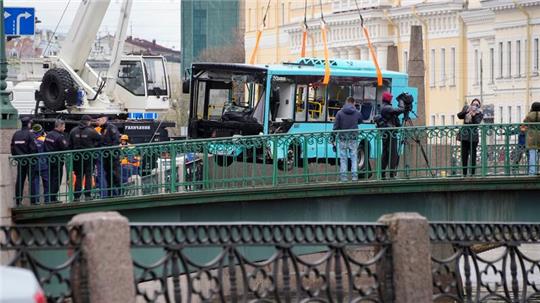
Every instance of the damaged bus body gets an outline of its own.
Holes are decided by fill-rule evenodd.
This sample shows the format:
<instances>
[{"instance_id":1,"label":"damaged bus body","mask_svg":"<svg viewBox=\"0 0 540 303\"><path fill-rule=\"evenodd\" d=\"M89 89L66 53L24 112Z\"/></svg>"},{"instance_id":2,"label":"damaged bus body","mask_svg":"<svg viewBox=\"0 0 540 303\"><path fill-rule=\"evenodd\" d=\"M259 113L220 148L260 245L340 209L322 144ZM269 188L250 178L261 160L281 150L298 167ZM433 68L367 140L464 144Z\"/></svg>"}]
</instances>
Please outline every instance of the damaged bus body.
<instances>
[{"instance_id":1,"label":"damaged bus body","mask_svg":"<svg viewBox=\"0 0 540 303\"><path fill-rule=\"evenodd\" d=\"M380 112L382 92L390 91L395 97L402 93L409 93L416 100L417 92L416 88L408 87L408 74L382 70L383 85L378 88L375 66L369 61L339 60L329 60L331 71L330 83L322 85L324 74L324 60L315 58L301 58L297 62L274 65L256 65L213 63L193 63L191 71L191 78L189 82L190 100L190 111L188 135L191 139L204 138L235 137L284 133L291 134L324 132L331 131L336 114L340 110L349 95L355 99L356 107L365 117L358 129L372 129L376 127L373 118ZM289 167L306 162L299 157L307 157L309 162L323 155L328 159L336 159L336 153L332 147L292 141L287 147L256 153L273 161L277 160ZM359 171L364 170L369 166L369 156L374 156L373 142L365 139L360 141L358 149L359 157ZM240 157L247 157L240 148L228 147L215 154L219 165L227 165ZM417 110L415 101L413 105L413 111ZM301 148L308 149L300 152ZM393 103L398 104L394 98ZM255 161L262 159L249 159Z\"/></svg>"}]
</instances>

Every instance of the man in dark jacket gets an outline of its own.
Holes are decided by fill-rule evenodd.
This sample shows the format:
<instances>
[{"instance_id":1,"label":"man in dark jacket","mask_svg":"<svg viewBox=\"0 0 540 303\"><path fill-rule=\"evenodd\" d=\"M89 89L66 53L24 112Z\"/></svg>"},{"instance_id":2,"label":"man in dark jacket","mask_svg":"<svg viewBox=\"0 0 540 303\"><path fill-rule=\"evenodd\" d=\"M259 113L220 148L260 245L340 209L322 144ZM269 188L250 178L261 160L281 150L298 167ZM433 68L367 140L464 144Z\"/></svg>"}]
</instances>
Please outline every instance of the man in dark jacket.
<instances>
[{"instance_id":1,"label":"man in dark jacket","mask_svg":"<svg viewBox=\"0 0 540 303\"><path fill-rule=\"evenodd\" d=\"M87 200L91 199L92 181L93 160L91 155L84 154L76 151L73 155L73 169L75 173L76 180L75 181L75 190L74 195L75 201L79 201L82 193L81 189L83 178L85 181L85 189L84 194ZM101 139L101 136L94 129L90 127L91 119L87 114L81 118L80 125L71 130L69 137L70 147L75 150L93 148L97 147Z\"/></svg>"},{"instance_id":2,"label":"man in dark jacket","mask_svg":"<svg viewBox=\"0 0 540 303\"><path fill-rule=\"evenodd\" d=\"M540 127L536 125L528 125L526 132L526 147L528 151L529 175L536 175L538 172L538 153L540 149ZM531 107L531 109L524 120L525 123L536 123L540 122L540 102L534 102Z\"/></svg>"},{"instance_id":3,"label":"man in dark jacket","mask_svg":"<svg viewBox=\"0 0 540 303\"><path fill-rule=\"evenodd\" d=\"M32 154L37 152L37 148L34 141L34 136L30 129L32 121L28 116L21 118L22 125L21 129L15 132L11 141L11 154L15 156ZM26 158L17 160L18 165L15 194L16 205L20 206L23 194L24 184L29 175L31 158ZM29 178L29 184L31 184L31 180Z\"/></svg>"},{"instance_id":4,"label":"man in dark jacket","mask_svg":"<svg viewBox=\"0 0 540 303\"><path fill-rule=\"evenodd\" d=\"M121 182L120 171L120 159L116 151L111 149L104 153L104 155L101 159L106 182L99 182L108 185L109 189L106 193L106 196L117 196L120 191ZM120 133L115 125L109 123L107 115L101 115L96 122L101 131L101 139L100 146L105 147L118 147L120 144Z\"/></svg>"},{"instance_id":5,"label":"man in dark jacket","mask_svg":"<svg viewBox=\"0 0 540 303\"><path fill-rule=\"evenodd\" d=\"M353 97L347 97L345 105L341 108L336 115L333 127L333 130L356 130L349 132L340 132L337 136L339 140L338 144L339 148L340 168L340 181L348 181L348 159L351 158L351 168L352 180L354 181L358 180L357 164L358 158L358 145L357 134L358 126L363 119L362 113L358 111L355 106L355 101Z\"/></svg>"},{"instance_id":6,"label":"man in dark jacket","mask_svg":"<svg viewBox=\"0 0 540 303\"><path fill-rule=\"evenodd\" d=\"M62 179L64 162L64 154L60 154L53 156L49 156L49 181L50 183L48 188L45 188L45 203L51 202L53 203L58 202L57 195L60 188L60 184ZM69 146L64 134L65 128L65 122L61 120L56 120L54 129L46 135L44 145L46 152L58 152L67 150Z\"/></svg>"},{"instance_id":7,"label":"man in dark jacket","mask_svg":"<svg viewBox=\"0 0 540 303\"><path fill-rule=\"evenodd\" d=\"M382 166L382 178L386 178L386 169L388 166L390 178L394 178L396 174L395 168L397 168L399 159L397 146L398 140L398 132L394 129L382 130L382 141L383 145L381 162ZM382 101L383 105L381 109L381 114L382 122L380 126L386 128L393 128L401 126L398 116L406 111L402 108L393 107L391 103L393 98L392 94L388 92L384 92L382 95Z\"/></svg>"}]
</instances>

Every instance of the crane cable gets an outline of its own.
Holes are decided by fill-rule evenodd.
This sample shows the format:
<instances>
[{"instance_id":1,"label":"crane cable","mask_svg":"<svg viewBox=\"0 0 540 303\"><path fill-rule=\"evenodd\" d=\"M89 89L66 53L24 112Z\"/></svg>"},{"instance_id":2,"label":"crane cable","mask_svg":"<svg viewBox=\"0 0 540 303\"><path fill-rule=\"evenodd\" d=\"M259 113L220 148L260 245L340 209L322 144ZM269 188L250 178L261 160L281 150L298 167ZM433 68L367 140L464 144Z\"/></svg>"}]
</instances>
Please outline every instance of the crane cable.
<instances>
[{"instance_id":1,"label":"crane cable","mask_svg":"<svg viewBox=\"0 0 540 303\"><path fill-rule=\"evenodd\" d=\"M262 24L262 28L261 28L257 30L256 41L255 46L250 57L250 60L249 63L254 65L256 56L258 50L260 41L262 34L263 29L266 27L266 20L270 5L271 1L272 0L268 0L267 7L266 5L265 13L263 17Z\"/></svg>"},{"instance_id":2,"label":"crane cable","mask_svg":"<svg viewBox=\"0 0 540 303\"><path fill-rule=\"evenodd\" d=\"M305 0L304 11L303 31L302 37L302 41L300 57L302 58L305 57L306 53L306 51L307 37L309 28L307 22L307 0Z\"/></svg>"},{"instance_id":3,"label":"crane cable","mask_svg":"<svg viewBox=\"0 0 540 303\"><path fill-rule=\"evenodd\" d=\"M368 47L370 51L374 64L376 68L377 78L377 87L381 87L383 83L382 74L376 55L375 51L372 46L368 30L367 29L364 25L364 20L357 2L357 0L355 0L356 7L359 15L364 35L367 41Z\"/></svg>"},{"instance_id":4,"label":"crane cable","mask_svg":"<svg viewBox=\"0 0 540 303\"><path fill-rule=\"evenodd\" d=\"M331 71L330 69L329 58L327 40L327 34L326 21L325 21L323 13L322 0L319 0L320 11L321 17L321 28L322 40L324 48L324 56L325 64L324 62L325 71L323 80L322 84L325 85L329 83Z\"/></svg>"}]
</instances>

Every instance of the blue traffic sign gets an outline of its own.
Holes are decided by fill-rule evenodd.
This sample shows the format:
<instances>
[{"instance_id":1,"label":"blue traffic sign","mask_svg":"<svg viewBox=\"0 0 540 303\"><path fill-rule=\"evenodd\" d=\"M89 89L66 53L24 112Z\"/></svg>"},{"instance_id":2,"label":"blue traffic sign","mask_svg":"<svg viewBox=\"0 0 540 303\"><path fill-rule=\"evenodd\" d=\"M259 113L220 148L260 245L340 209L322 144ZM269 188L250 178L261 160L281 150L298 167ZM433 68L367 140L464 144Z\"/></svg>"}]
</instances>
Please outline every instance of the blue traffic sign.
<instances>
[{"instance_id":1,"label":"blue traffic sign","mask_svg":"<svg viewBox=\"0 0 540 303\"><path fill-rule=\"evenodd\" d=\"M35 29L35 8L6 7L4 10L4 16L5 34L8 36L34 35Z\"/></svg>"}]
</instances>

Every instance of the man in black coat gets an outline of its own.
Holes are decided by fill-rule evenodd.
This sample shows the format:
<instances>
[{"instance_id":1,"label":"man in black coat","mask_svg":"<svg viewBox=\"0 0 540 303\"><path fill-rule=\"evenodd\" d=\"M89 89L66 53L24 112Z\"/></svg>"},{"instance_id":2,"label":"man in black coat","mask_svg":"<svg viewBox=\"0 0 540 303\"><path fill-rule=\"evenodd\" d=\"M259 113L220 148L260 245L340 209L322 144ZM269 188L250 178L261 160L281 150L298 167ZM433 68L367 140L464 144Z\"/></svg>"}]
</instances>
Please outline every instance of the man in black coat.
<instances>
[{"instance_id":1,"label":"man in black coat","mask_svg":"<svg viewBox=\"0 0 540 303\"><path fill-rule=\"evenodd\" d=\"M11 140L11 154L14 156L33 154L37 152L37 147L34 141L34 135L30 129L32 121L30 117L21 117L22 126L21 129L15 132ZM20 206L23 194L24 184L27 178L29 179L29 184L31 184L29 176L31 158L26 158L24 159L18 159L18 164L15 193L16 205Z\"/></svg>"},{"instance_id":2,"label":"man in black coat","mask_svg":"<svg viewBox=\"0 0 540 303\"><path fill-rule=\"evenodd\" d=\"M83 177L85 181L85 189L84 194L87 200L91 199L92 181L93 160L92 156L81 152L75 152L73 156L74 157L73 164L73 168L76 177L74 197L75 201L79 201L82 191L81 192ZM75 150L82 149L94 148L98 146L101 139L101 136L90 126L91 122L91 116L86 115L81 118L80 125L71 130L69 137L70 148Z\"/></svg>"},{"instance_id":3,"label":"man in black coat","mask_svg":"<svg viewBox=\"0 0 540 303\"><path fill-rule=\"evenodd\" d=\"M58 202L57 196L62 178L63 174L64 158L64 154L59 154L61 155L49 156L49 181L50 183L49 188L44 188L45 198L45 203L51 202L53 203ZM44 143L45 152L58 152L67 150L69 146L68 142L64 135L65 127L65 122L61 120L55 120L55 128L46 135Z\"/></svg>"},{"instance_id":4,"label":"man in black coat","mask_svg":"<svg viewBox=\"0 0 540 303\"><path fill-rule=\"evenodd\" d=\"M117 196L120 192L121 183L120 168L120 160L117 149L108 149L104 154L102 159L103 169L105 173L106 183L110 189L106 192L108 196ZM101 130L101 139L100 146L105 147L119 147L120 143L120 133L117 127L113 124L109 123L107 116L102 114L96 122Z\"/></svg>"},{"instance_id":5,"label":"man in black coat","mask_svg":"<svg viewBox=\"0 0 540 303\"><path fill-rule=\"evenodd\" d=\"M351 132L340 132L337 136L339 140L338 145L339 146L338 150L340 161L340 180L344 182L348 180L348 159L351 158L351 170L352 180L354 181L358 180L358 167L357 163L358 159L358 126L364 118L360 111L356 110L354 98L351 96L346 99L346 103L344 105L338 112L334 121L333 130L351 130Z\"/></svg>"},{"instance_id":6,"label":"man in black coat","mask_svg":"<svg viewBox=\"0 0 540 303\"><path fill-rule=\"evenodd\" d=\"M397 145L398 141L397 132L395 129L390 129L382 131L382 141L383 145L382 154L382 178L386 178L386 169L388 166L390 178L394 178L396 174L396 169L399 161ZM388 92L384 92L382 95L382 99L383 105L381 109L381 115L383 122L381 126L385 128L393 128L401 126L398 116L406 111L402 108L398 107L399 108L393 107L391 103L393 98L392 94Z\"/></svg>"}]
</instances>

